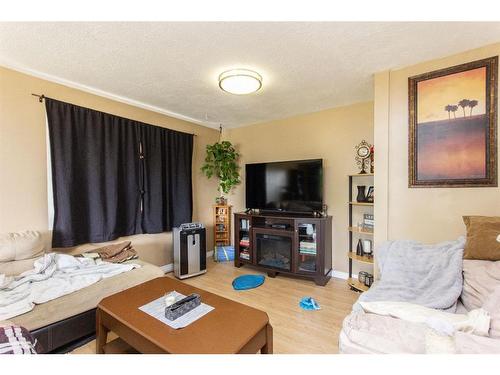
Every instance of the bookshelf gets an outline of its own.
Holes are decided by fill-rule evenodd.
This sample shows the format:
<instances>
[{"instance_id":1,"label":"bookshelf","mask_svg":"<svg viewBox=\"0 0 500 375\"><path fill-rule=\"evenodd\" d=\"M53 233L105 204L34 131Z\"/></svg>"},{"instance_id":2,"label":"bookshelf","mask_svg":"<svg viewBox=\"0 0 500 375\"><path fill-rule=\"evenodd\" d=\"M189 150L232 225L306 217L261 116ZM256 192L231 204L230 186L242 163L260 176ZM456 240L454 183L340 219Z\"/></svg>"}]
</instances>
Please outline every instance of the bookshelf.
<instances>
[{"instance_id":1,"label":"bookshelf","mask_svg":"<svg viewBox=\"0 0 500 375\"><path fill-rule=\"evenodd\" d=\"M355 291L364 292L370 288L353 276L353 267L354 263L361 263L370 268L369 272L373 277L373 239L374 225L373 214L374 202L358 202L356 199L357 187L363 185L367 187L374 185L374 174L370 173L364 174L352 174L348 175L349 183L349 198L348 202L349 220L348 232L349 240L348 258L349 264L349 275L347 282L350 288ZM358 240L365 241L370 241L372 254L368 255L364 253L357 253ZM366 185L359 182L369 182Z\"/></svg>"},{"instance_id":2,"label":"bookshelf","mask_svg":"<svg viewBox=\"0 0 500 375\"><path fill-rule=\"evenodd\" d=\"M214 205L214 239L215 247L220 246L227 246L231 244L231 210L232 206L226 205Z\"/></svg>"}]
</instances>

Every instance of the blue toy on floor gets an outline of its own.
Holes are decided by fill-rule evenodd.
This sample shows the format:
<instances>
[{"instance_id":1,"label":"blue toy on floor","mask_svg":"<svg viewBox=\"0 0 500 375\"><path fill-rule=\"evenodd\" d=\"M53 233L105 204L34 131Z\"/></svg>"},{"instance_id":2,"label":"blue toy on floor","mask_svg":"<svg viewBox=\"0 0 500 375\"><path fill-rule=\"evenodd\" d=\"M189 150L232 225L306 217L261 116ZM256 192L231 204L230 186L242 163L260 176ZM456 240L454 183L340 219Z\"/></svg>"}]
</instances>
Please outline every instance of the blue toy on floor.
<instances>
[{"instance_id":1,"label":"blue toy on floor","mask_svg":"<svg viewBox=\"0 0 500 375\"><path fill-rule=\"evenodd\" d=\"M311 297L303 297L300 301L299 305L302 309L307 310L319 310L320 308L319 304Z\"/></svg>"},{"instance_id":2,"label":"blue toy on floor","mask_svg":"<svg viewBox=\"0 0 500 375\"><path fill-rule=\"evenodd\" d=\"M243 275L238 277L233 280L232 285L235 290L245 290L255 288L263 284L265 279L265 277L261 275Z\"/></svg>"}]
</instances>

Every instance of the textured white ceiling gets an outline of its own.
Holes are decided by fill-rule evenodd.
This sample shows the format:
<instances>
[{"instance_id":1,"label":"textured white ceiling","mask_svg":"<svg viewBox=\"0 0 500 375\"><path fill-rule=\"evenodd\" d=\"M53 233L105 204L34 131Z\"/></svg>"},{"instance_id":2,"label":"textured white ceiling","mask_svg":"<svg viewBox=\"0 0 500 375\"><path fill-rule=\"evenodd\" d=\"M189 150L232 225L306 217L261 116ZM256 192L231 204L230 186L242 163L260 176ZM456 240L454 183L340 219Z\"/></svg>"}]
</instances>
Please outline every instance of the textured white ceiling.
<instances>
[{"instance_id":1,"label":"textured white ceiling","mask_svg":"<svg viewBox=\"0 0 500 375\"><path fill-rule=\"evenodd\" d=\"M372 99L372 73L429 60L500 41L500 23L391 23L387 22L365 23L354 22L350 23L327 22L321 23L245 23L201 22L125 23L0 23L0 64L75 86L109 94L209 126L217 127L219 122L229 128L301 114ZM263 88L257 93L246 96L235 96L219 90L217 79L219 72L238 67L253 69L263 75Z\"/></svg>"}]
</instances>

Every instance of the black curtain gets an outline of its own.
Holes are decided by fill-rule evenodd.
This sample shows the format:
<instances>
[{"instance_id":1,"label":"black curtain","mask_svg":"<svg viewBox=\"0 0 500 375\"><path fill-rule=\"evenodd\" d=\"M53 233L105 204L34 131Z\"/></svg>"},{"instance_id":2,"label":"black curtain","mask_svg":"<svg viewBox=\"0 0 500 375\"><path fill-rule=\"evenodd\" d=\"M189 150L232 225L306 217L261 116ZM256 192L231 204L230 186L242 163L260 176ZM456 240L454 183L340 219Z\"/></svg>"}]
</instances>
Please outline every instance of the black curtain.
<instances>
[{"instance_id":1,"label":"black curtain","mask_svg":"<svg viewBox=\"0 0 500 375\"><path fill-rule=\"evenodd\" d=\"M193 139L192 135L158 127L148 126L141 126L140 130L144 156L144 181L143 218L142 225L145 233L157 233L170 230L174 227L186 222L190 222L192 215L192 178L191 169L192 161Z\"/></svg>"},{"instance_id":2,"label":"black curtain","mask_svg":"<svg viewBox=\"0 0 500 375\"><path fill-rule=\"evenodd\" d=\"M54 202L53 247L68 247L84 243L109 241L123 236L141 233L156 233L168 230L182 221L190 221L192 212L191 181L192 135L173 131L105 113L46 98L46 108L49 128ZM144 158L140 155L151 155L151 160ZM152 150L146 150L145 142Z\"/></svg>"}]
</instances>

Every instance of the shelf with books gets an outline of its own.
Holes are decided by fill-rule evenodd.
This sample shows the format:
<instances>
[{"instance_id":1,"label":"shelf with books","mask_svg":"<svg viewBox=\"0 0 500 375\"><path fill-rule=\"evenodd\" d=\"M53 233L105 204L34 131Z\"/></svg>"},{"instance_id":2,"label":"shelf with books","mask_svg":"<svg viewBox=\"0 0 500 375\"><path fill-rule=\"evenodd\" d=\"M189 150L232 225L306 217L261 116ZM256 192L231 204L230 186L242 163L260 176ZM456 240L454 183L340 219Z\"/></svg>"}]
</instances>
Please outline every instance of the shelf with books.
<instances>
[{"instance_id":1,"label":"shelf with books","mask_svg":"<svg viewBox=\"0 0 500 375\"><path fill-rule=\"evenodd\" d=\"M215 246L227 246L231 244L230 234L231 230L231 206L227 205L213 205L214 221L214 234Z\"/></svg>"},{"instance_id":2,"label":"shelf with books","mask_svg":"<svg viewBox=\"0 0 500 375\"><path fill-rule=\"evenodd\" d=\"M237 237L238 242L236 247L239 252L239 259L250 262L252 259L251 255L250 236L250 220L245 218L239 218L237 225L238 230Z\"/></svg>"},{"instance_id":3,"label":"shelf with books","mask_svg":"<svg viewBox=\"0 0 500 375\"><path fill-rule=\"evenodd\" d=\"M348 174L349 186L349 197L348 201L349 221L348 229L349 243L348 253L349 269L349 277L347 283L352 290L363 292L369 289L371 284L359 282L353 275L354 262L365 264L365 267L370 266L372 269L368 274L372 276L373 272L373 242L371 238L374 234L374 227L375 223L373 214L374 204L373 200L374 196L373 182L374 178L374 174ZM366 188L369 182L368 193L365 195ZM373 281L373 276L369 279Z\"/></svg>"},{"instance_id":4,"label":"shelf with books","mask_svg":"<svg viewBox=\"0 0 500 375\"><path fill-rule=\"evenodd\" d=\"M318 229L316 223L300 223L297 225L298 233L298 246L297 269L299 273L314 273L317 269L317 256L318 252L317 233Z\"/></svg>"},{"instance_id":5,"label":"shelf with books","mask_svg":"<svg viewBox=\"0 0 500 375\"><path fill-rule=\"evenodd\" d=\"M317 229L316 224L310 223L302 223L297 226L298 232L298 272L316 272L317 243Z\"/></svg>"}]
</instances>

